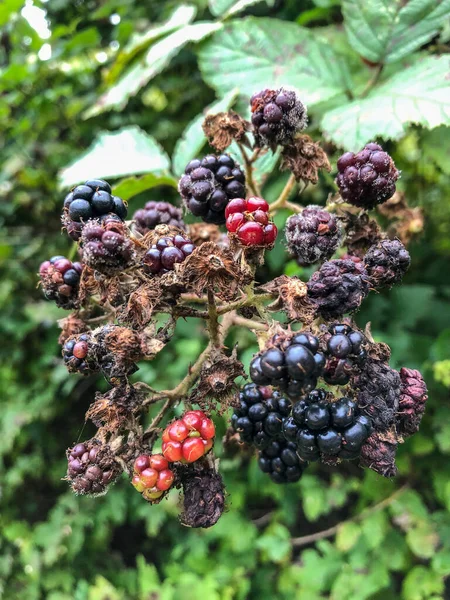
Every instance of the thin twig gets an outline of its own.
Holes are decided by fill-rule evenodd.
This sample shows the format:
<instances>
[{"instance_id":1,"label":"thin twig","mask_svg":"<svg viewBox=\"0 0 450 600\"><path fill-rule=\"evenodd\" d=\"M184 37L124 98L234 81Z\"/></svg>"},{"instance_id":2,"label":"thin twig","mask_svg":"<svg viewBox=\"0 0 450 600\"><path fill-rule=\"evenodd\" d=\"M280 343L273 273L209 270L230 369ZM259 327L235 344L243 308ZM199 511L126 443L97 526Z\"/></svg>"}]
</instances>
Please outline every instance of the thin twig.
<instances>
[{"instance_id":1,"label":"thin twig","mask_svg":"<svg viewBox=\"0 0 450 600\"><path fill-rule=\"evenodd\" d=\"M253 174L253 163L256 158L254 158L255 154L250 158L247 154L243 145L238 142L237 144L240 150L243 160L245 169L246 177L246 183L252 194L258 196L262 195L261 191L257 183L254 179Z\"/></svg>"},{"instance_id":2,"label":"thin twig","mask_svg":"<svg viewBox=\"0 0 450 600\"><path fill-rule=\"evenodd\" d=\"M217 308L216 306L214 294L212 290L207 290L208 302L208 328L210 339L211 345L215 348L219 348L219 328Z\"/></svg>"},{"instance_id":3,"label":"thin twig","mask_svg":"<svg viewBox=\"0 0 450 600\"><path fill-rule=\"evenodd\" d=\"M375 505L364 510L354 517L343 521L332 527L312 534L291 539L291 544L295 547L301 547L326 538L334 536L338 531L341 526L350 523L354 523L362 520L368 516L385 508L391 505L393 501L397 499L401 494L409 488L409 484L405 484L391 495Z\"/></svg>"},{"instance_id":4,"label":"thin twig","mask_svg":"<svg viewBox=\"0 0 450 600\"><path fill-rule=\"evenodd\" d=\"M266 331L269 327L267 323L263 323L249 319L236 315L233 320L235 325L247 328L251 330L262 330Z\"/></svg>"},{"instance_id":5,"label":"thin twig","mask_svg":"<svg viewBox=\"0 0 450 600\"><path fill-rule=\"evenodd\" d=\"M286 184L277 200L270 205L270 211L273 212L281 208L285 208L289 197L296 183L296 179L294 174L291 174Z\"/></svg>"}]
</instances>

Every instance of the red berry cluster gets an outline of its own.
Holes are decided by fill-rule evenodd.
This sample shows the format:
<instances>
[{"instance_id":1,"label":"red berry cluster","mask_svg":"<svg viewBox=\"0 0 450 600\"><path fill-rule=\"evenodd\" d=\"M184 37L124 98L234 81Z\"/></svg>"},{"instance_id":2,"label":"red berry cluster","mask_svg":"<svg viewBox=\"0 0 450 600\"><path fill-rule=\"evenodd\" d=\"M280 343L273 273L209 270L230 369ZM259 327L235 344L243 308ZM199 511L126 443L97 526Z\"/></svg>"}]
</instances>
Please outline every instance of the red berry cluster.
<instances>
[{"instance_id":1,"label":"red berry cluster","mask_svg":"<svg viewBox=\"0 0 450 600\"><path fill-rule=\"evenodd\" d=\"M277 228L274 223L270 220L268 203L264 199L254 196L246 200L242 198L237 198L230 201L225 209L226 223L227 231L236 236L240 244L244 246L254 246L269 247L273 245L277 236Z\"/></svg>"},{"instance_id":2,"label":"red berry cluster","mask_svg":"<svg viewBox=\"0 0 450 600\"><path fill-rule=\"evenodd\" d=\"M150 502L158 501L172 485L174 480L174 472L168 468L169 466L168 460L161 454L155 454L153 455L141 455L137 457L134 463L134 475L132 479L132 484L138 492L142 493L143 497Z\"/></svg>"},{"instance_id":3,"label":"red berry cluster","mask_svg":"<svg viewBox=\"0 0 450 600\"><path fill-rule=\"evenodd\" d=\"M206 454L213 447L213 439L215 435L215 427L213 421L209 418L200 410L187 411L182 418L174 421L165 428L162 438L163 442L162 447L162 451L165 458L170 462L178 462L191 463L197 460Z\"/></svg>"},{"instance_id":4,"label":"red berry cluster","mask_svg":"<svg viewBox=\"0 0 450 600\"><path fill-rule=\"evenodd\" d=\"M39 273L45 295L50 300L55 300L58 306L69 309L73 308L77 306L77 299L80 280L83 266L78 262L73 262L63 256L55 256L40 265Z\"/></svg>"}]
</instances>

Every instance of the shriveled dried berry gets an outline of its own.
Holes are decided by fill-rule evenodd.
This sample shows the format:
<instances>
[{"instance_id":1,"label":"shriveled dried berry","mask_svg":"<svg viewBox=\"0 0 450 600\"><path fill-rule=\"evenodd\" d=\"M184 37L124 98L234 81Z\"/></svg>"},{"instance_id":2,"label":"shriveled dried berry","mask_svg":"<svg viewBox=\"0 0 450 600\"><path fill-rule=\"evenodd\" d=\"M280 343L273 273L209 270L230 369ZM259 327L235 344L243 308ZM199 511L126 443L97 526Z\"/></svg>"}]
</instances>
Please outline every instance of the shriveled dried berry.
<instances>
[{"instance_id":1,"label":"shriveled dried berry","mask_svg":"<svg viewBox=\"0 0 450 600\"><path fill-rule=\"evenodd\" d=\"M412 435L418 431L421 420L425 410L425 405L428 399L426 384L420 372L414 369L400 368L400 374L401 386L400 397L396 419L396 424L397 432L404 437Z\"/></svg>"},{"instance_id":2,"label":"shriveled dried berry","mask_svg":"<svg viewBox=\"0 0 450 600\"><path fill-rule=\"evenodd\" d=\"M167 202L150 201L145 204L144 208L137 210L134 214L132 218L135 222L135 229L144 236L149 231L154 229L158 225L166 225L178 227L180 229L185 229L185 225L182 217L182 213L181 209Z\"/></svg>"},{"instance_id":3,"label":"shriveled dried berry","mask_svg":"<svg viewBox=\"0 0 450 600\"><path fill-rule=\"evenodd\" d=\"M410 265L411 259L409 253L400 240L391 240L387 239L379 242L369 248L364 258L364 264L372 285L376 288L381 288L385 286L391 286L400 282L408 269Z\"/></svg>"}]
</instances>

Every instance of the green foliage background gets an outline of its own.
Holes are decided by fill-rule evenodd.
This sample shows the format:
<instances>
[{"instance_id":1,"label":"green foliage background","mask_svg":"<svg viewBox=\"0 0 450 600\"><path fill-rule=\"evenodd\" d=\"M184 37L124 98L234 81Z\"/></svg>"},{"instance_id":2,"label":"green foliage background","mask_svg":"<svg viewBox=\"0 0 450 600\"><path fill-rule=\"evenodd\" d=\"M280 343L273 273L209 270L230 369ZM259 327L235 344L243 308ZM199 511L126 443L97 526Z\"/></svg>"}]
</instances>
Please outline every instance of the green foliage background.
<instances>
[{"instance_id":1,"label":"green foliage background","mask_svg":"<svg viewBox=\"0 0 450 600\"><path fill-rule=\"evenodd\" d=\"M196 0L186 7L174 1L102 0L36 0L27 6L46 9L51 37L42 40L23 15L24 0L3 0L0 7L0 326L0 597L10 600L194 600L329 598L336 600L391 599L420 600L450 597L450 463L450 268L450 0L310 0L264 1ZM357 317L361 325L370 320L375 337L392 345L394 367L421 368L430 388L430 400L421 431L399 450L399 478L390 482L349 464L336 471L314 464L298 484L281 489L269 481L245 456L222 457L221 466L229 494L229 510L214 528L205 532L180 527L176 493L160 505L150 508L124 479L101 499L75 498L61 479L65 471L65 448L94 432L83 416L97 389L106 389L102 379L68 376L59 356L57 319L65 314L40 298L35 275L40 262L52 254L69 252L68 240L60 233L59 214L64 190L85 177L115 178L117 192L129 199L132 212L150 198L176 200L176 179L186 162L204 148L200 127L204 106L245 108L249 93L281 82L297 86L310 106L310 136L325 139L334 163L342 148L354 150L374 137L385 141L403 175L399 185L411 204L425 208L426 230L410 248L414 262L401 287L370 297ZM158 387L173 387L206 342L201 324L179 322L176 338L153 363L142 365L138 378ZM260 278L298 271L279 244L270 255ZM323 203L333 187L332 173L305 194L305 202ZM250 334L239 330L228 342L238 341L247 364L254 348ZM264 189L266 197L273 201L287 176L269 176ZM263 179L274 165L259 164L259 176ZM51 44L51 58L43 60L43 44ZM299 537L326 531L311 542Z\"/></svg>"}]
</instances>

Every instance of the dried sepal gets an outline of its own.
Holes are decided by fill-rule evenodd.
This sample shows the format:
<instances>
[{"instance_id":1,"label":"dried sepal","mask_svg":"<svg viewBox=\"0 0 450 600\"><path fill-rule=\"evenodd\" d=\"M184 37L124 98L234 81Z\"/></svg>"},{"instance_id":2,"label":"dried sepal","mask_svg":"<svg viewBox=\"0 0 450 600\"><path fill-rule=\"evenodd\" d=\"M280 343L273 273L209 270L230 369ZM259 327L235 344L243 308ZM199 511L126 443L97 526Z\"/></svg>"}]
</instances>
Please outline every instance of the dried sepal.
<instances>
[{"instance_id":1,"label":"dried sepal","mask_svg":"<svg viewBox=\"0 0 450 600\"><path fill-rule=\"evenodd\" d=\"M193 223L188 226L188 235L194 245L199 246L206 242L214 242L219 244L224 238L229 246L228 237L222 233L217 225L201 222Z\"/></svg>"},{"instance_id":2,"label":"dried sepal","mask_svg":"<svg viewBox=\"0 0 450 600\"><path fill-rule=\"evenodd\" d=\"M347 248L348 254L363 258L368 249L383 238L383 234L376 220L369 217L367 213L355 215L346 211L343 218L346 234L344 244Z\"/></svg>"},{"instance_id":3,"label":"dried sepal","mask_svg":"<svg viewBox=\"0 0 450 600\"><path fill-rule=\"evenodd\" d=\"M388 229L389 238L398 237L403 244L407 245L423 231L425 222L423 211L422 207L410 207L407 202L403 192L397 191L388 201L383 204L378 206L377 209L381 215L393 220Z\"/></svg>"},{"instance_id":4,"label":"dried sepal","mask_svg":"<svg viewBox=\"0 0 450 600\"><path fill-rule=\"evenodd\" d=\"M290 170L294 175L297 181L309 182L313 184L318 184L318 174L319 170L324 169L329 172L331 171L331 166L326 153L321 147L319 143L315 142L307 135L299 135L289 144L284 147L282 154L281 170Z\"/></svg>"},{"instance_id":5,"label":"dried sepal","mask_svg":"<svg viewBox=\"0 0 450 600\"><path fill-rule=\"evenodd\" d=\"M205 135L208 139L209 144L215 148L220 152L224 151L234 140L238 142L245 141L246 134L251 128L250 123L242 118L239 114L232 110L229 111L206 115L205 119L202 126Z\"/></svg>"},{"instance_id":6,"label":"dried sepal","mask_svg":"<svg viewBox=\"0 0 450 600\"><path fill-rule=\"evenodd\" d=\"M144 397L143 393L134 388L131 384L127 383L114 387L104 394L97 392L95 396L95 400L86 413L86 419L90 419L98 428L102 427L105 432L116 433L126 428L130 429L133 421L133 414L141 404Z\"/></svg>"},{"instance_id":7,"label":"dried sepal","mask_svg":"<svg viewBox=\"0 0 450 600\"><path fill-rule=\"evenodd\" d=\"M163 290L157 277L149 282L142 284L130 294L126 302L119 309L117 313L117 318L120 323L127 324L136 329L141 329L148 325L153 315L155 308L159 304L163 294Z\"/></svg>"},{"instance_id":8,"label":"dried sepal","mask_svg":"<svg viewBox=\"0 0 450 600\"><path fill-rule=\"evenodd\" d=\"M182 276L188 288L200 296L204 294L208 291L213 291L216 296L222 300L228 301L233 300L236 296L243 279L243 274L231 251L220 247L216 244L212 242L207 242L195 249L191 255L181 264Z\"/></svg>"},{"instance_id":9,"label":"dried sepal","mask_svg":"<svg viewBox=\"0 0 450 600\"><path fill-rule=\"evenodd\" d=\"M58 324L61 329L60 335L58 339L58 344L63 345L71 337L89 331L88 325L75 313L70 315L63 319L58 320Z\"/></svg>"},{"instance_id":10,"label":"dried sepal","mask_svg":"<svg viewBox=\"0 0 450 600\"><path fill-rule=\"evenodd\" d=\"M306 284L298 278L284 275L276 278L272 281L258 288L265 292L272 294L276 299L273 303L268 306L268 310L275 311L284 311L290 321L299 321L305 324L309 324L315 319L315 307L308 297Z\"/></svg>"}]
</instances>

